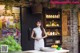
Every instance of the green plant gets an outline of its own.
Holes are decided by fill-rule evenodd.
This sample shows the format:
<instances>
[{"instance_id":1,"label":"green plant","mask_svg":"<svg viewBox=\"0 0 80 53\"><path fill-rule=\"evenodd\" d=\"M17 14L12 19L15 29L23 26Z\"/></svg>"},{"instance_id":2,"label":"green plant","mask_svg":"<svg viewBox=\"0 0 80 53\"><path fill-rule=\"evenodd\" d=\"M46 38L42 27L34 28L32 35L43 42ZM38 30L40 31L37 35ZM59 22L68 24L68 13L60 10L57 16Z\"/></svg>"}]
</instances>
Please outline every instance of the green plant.
<instances>
[{"instance_id":1,"label":"green plant","mask_svg":"<svg viewBox=\"0 0 80 53\"><path fill-rule=\"evenodd\" d=\"M7 36L9 37L5 37L1 42L0 40L0 48L2 44L3 45L8 45L8 51L10 52L17 51L21 51L22 47L21 49L20 43L19 45L15 40L13 36Z\"/></svg>"}]
</instances>

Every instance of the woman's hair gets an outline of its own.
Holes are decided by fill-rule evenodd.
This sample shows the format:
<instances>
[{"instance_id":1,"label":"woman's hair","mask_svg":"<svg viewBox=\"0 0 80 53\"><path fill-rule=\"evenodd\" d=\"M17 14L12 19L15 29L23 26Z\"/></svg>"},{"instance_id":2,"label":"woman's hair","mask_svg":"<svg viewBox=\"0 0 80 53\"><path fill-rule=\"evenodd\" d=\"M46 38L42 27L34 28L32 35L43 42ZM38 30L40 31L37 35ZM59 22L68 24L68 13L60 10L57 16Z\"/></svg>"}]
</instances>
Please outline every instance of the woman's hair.
<instances>
[{"instance_id":1,"label":"woman's hair","mask_svg":"<svg viewBox=\"0 0 80 53\"><path fill-rule=\"evenodd\" d=\"M35 23L40 22L41 24L41 26L40 27L42 31L42 36L46 35L45 34L44 29L42 23L42 22L43 21L39 20Z\"/></svg>"}]
</instances>

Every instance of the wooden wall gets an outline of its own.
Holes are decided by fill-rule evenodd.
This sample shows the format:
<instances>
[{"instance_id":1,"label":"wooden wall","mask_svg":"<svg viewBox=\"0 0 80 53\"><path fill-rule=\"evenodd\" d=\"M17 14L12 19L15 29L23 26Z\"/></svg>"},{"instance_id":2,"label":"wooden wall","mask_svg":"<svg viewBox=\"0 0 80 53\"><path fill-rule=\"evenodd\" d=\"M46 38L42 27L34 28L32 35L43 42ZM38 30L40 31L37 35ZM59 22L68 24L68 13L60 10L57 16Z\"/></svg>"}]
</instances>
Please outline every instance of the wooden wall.
<instances>
[{"instance_id":1,"label":"wooden wall","mask_svg":"<svg viewBox=\"0 0 80 53\"><path fill-rule=\"evenodd\" d=\"M62 35L68 35L68 23L67 25L68 21L68 17L67 14L63 13L62 14Z\"/></svg>"}]
</instances>

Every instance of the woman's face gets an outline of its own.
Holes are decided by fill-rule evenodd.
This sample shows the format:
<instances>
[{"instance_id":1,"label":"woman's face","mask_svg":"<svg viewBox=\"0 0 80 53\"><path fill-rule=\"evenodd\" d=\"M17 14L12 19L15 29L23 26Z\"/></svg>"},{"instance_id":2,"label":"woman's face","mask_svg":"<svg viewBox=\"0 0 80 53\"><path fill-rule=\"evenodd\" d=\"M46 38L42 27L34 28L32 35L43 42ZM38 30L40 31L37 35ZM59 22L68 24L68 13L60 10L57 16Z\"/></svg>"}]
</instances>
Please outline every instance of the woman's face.
<instances>
[{"instance_id":1,"label":"woman's face","mask_svg":"<svg viewBox=\"0 0 80 53\"><path fill-rule=\"evenodd\" d=\"M41 26L41 22L37 22L36 24L38 28L39 27Z\"/></svg>"}]
</instances>

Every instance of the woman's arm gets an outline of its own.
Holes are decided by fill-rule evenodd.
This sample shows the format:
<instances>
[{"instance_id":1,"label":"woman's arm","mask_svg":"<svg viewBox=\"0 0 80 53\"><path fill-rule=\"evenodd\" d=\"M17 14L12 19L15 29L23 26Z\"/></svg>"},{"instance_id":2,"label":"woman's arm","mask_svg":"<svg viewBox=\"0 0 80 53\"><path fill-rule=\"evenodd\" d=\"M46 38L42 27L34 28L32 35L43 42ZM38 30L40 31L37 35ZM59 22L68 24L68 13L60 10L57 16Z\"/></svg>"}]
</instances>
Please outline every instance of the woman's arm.
<instances>
[{"instance_id":1,"label":"woman's arm","mask_svg":"<svg viewBox=\"0 0 80 53\"><path fill-rule=\"evenodd\" d=\"M31 34L31 38L35 39L34 34L34 29Z\"/></svg>"},{"instance_id":2,"label":"woman's arm","mask_svg":"<svg viewBox=\"0 0 80 53\"><path fill-rule=\"evenodd\" d=\"M46 33L45 29L43 29L44 31L45 36L42 38L46 38L47 37L47 33Z\"/></svg>"}]
</instances>

